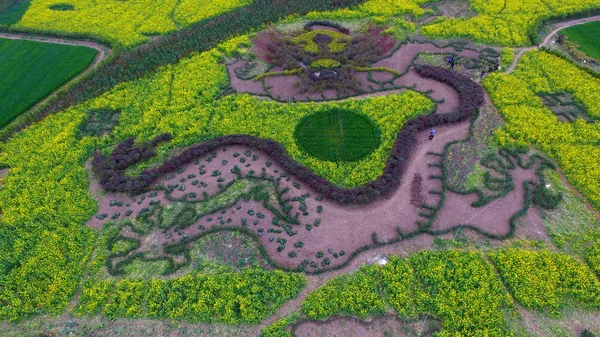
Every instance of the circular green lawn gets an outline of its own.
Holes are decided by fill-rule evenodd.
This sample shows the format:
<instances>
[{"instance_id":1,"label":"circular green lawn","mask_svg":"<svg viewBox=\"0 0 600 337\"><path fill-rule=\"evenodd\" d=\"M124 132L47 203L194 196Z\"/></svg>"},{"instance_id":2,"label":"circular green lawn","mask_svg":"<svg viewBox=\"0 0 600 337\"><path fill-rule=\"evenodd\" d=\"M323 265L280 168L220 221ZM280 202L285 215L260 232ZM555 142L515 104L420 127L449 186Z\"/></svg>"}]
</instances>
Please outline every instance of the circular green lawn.
<instances>
[{"instance_id":1,"label":"circular green lawn","mask_svg":"<svg viewBox=\"0 0 600 337\"><path fill-rule=\"evenodd\" d=\"M297 126L294 134L296 141L300 148L317 158L324 160L336 162L343 161L356 161L366 156L375 150L380 144L380 130L367 116L343 109L331 109L304 117Z\"/></svg>"}]
</instances>

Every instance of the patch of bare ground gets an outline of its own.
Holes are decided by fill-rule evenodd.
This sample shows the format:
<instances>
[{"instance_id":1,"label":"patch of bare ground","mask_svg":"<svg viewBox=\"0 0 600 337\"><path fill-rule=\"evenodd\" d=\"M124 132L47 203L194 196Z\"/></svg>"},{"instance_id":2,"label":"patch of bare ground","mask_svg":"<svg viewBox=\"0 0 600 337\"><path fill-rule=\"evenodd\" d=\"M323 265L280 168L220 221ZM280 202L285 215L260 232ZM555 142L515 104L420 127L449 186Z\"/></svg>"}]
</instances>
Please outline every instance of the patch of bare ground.
<instances>
[{"instance_id":1,"label":"patch of bare ground","mask_svg":"<svg viewBox=\"0 0 600 337\"><path fill-rule=\"evenodd\" d=\"M0 189L3 185L2 179L5 177L9 170L8 168L4 169L0 169Z\"/></svg>"},{"instance_id":2,"label":"patch of bare ground","mask_svg":"<svg viewBox=\"0 0 600 337\"><path fill-rule=\"evenodd\" d=\"M537 181L537 177L534 171L517 168L510 171L515 187L511 192L501 198L494 200L485 206L476 208L470 205L479 199L476 193L463 195L447 191L446 200L437 217L431 229L437 231L442 231L457 225L470 225L478 228L488 233L500 236L504 236L509 232L510 228L509 224L511 217L521 209L525 203L525 193L524 184L530 181ZM528 239L542 240L548 238L540 216L534 208L528 210L527 216L524 221L529 226L535 226L536 230L523 231L523 234L528 234Z\"/></svg>"},{"instance_id":3,"label":"patch of bare ground","mask_svg":"<svg viewBox=\"0 0 600 337\"><path fill-rule=\"evenodd\" d=\"M600 313L596 312L590 312L585 310L568 308L564 310L559 318L551 318L541 313L526 310L519 305L519 312L523 319L522 324L527 331L533 336L543 337L550 336L580 336L583 330L588 330L597 334L600 330Z\"/></svg>"},{"instance_id":4,"label":"patch of bare ground","mask_svg":"<svg viewBox=\"0 0 600 337\"><path fill-rule=\"evenodd\" d=\"M235 70L243 66L246 61L242 60L238 60L234 62L227 65L227 69L229 76L230 80L230 84L232 88L239 92L248 93L258 95L267 95L267 93L264 89L261 81L253 81L252 79L248 80L244 80L240 78L236 75Z\"/></svg>"},{"instance_id":5,"label":"patch of bare ground","mask_svg":"<svg viewBox=\"0 0 600 337\"><path fill-rule=\"evenodd\" d=\"M88 318L58 318L42 316L38 316L19 323L2 323L2 337L42 336L54 337L63 336L79 336L92 337L123 336L132 337L137 336L186 337L239 337L260 336L260 330L255 326L246 325L206 324L195 324L175 321L139 319L134 320L122 319L109 319L100 317Z\"/></svg>"},{"instance_id":6,"label":"patch of bare ground","mask_svg":"<svg viewBox=\"0 0 600 337\"><path fill-rule=\"evenodd\" d=\"M425 8L429 8L435 11L434 15L429 16L418 22L418 23L422 24L426 24L431 22L440 17L453 18L467 18L475 16L477 13L471 10L468 2L462 1L444 1L425 6Z\"/></svg>"},{"instance_id":7,"label":"patch of bare ground","mask_svg":"<svg viewBox=\"0 0 600 337\"><path fill-rule=\"evenodd\" d=\"M432 332L435 327L428 326L423 330L421 325L421 321L405 322L399 319L394 314L389 314L384 316L376 317L363 321L355 318L341 317L336 317L323 322L304 322L295 327L293 331L295 337L317 337L321 336L336 337L382 337L386 336L403 337L421 336L424 337L432 336Z\"/></svg>"}]
</instances>

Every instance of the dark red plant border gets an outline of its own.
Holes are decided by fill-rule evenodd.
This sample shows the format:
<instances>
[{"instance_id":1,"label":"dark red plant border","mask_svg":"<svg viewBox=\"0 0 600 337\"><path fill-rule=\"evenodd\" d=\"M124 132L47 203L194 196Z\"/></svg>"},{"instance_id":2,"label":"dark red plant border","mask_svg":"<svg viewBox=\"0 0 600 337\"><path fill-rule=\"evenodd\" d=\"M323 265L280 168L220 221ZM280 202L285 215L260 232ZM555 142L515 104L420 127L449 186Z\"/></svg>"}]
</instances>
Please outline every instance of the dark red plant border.
<instances>
[{"instance_id":1,"label":"dark red plant border","mask_svg":"<svg viewBox=\"0 0 600 337\"><path fill-rule=\"evenodd\" d=\"M399 133L390 154L382 175L375 180L359 187L351 189L342 188L316 174L290 157L283 146L272 140L267 140L247 135L231 135L216 138L190 147L177 156L152 169L145 170L134 178L125 174L126 167L155 153L151 150L158 142L170 139L168 135L161 135L151 142L137 147L133 147L133 139L125 140L126 146L117 146L109 158L95 152L92 167L99 176L101 186L108 192L122 192L134 195L142 192L161 176L167 173L175 172L178 168L223 146L240 145L247 146L264 152L270 156L290 174L328 199L343 204L366 204L390 195L399 187L401 178L406 169L407 161L417 143L416 134L420 131L436 126L460 122L469 119L484 102L484 93L482 88L468 77L443 68L425 65L416 67L417 73L424 77L446 83L456 89L459 95L459 105L457 111L445 114L434 114L418 117L407 122Z\"/></svg>"}]
</instances>

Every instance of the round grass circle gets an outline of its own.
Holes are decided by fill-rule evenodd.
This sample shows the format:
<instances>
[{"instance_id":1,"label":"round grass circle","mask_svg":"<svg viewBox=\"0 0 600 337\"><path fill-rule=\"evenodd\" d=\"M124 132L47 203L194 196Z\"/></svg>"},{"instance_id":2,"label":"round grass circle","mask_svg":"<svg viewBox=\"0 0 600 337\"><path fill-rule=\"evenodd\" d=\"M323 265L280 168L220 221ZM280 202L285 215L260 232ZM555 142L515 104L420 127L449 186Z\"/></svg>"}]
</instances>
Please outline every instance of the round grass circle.
<instances>
[{"instance_id":1,"label":"round grass circle","mask_svg":"<svg viewBox=\"0 0 600 337\"><path fill-rule=\"evenodd\" d=\"M349 110L339 109L331 109L304 117L297 126L294 135L297 143L301 149L313 156L320 159L335 162L346 161L356 161L366 156L379 147L381 140L379 128L366 116Z\"/></svg>"}]
</instances>

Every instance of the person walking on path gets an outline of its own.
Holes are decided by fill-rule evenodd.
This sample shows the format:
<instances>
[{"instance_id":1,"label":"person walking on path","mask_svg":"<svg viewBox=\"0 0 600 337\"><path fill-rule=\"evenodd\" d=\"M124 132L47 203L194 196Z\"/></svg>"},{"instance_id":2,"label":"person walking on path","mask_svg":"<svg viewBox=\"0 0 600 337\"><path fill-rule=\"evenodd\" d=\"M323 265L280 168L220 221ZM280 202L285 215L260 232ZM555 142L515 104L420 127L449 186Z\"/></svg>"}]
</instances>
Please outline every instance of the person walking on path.
<instances>
[{"instance_id":1,"label":"person walking on path","mask_svg":"<svg viewBox=\"0 0 600 337\"><path fill-rule=\"evenodd\" d=\"M434 137L436 133L436 130L433 128L432 128L430 133L429 136L429 140L433 140Z\"/></svg>"},{"instance_id":2,"label":"person walking on path","mask_svg":"<svg viewBox=\"0 0 600 337\"><path fill-rule=\"evenodd\" d=\"M453 70L454 68L455 63L454 56L450 56L448 60L447 64L450 65L450 69Z\"/></svg>"}]
</instances>

